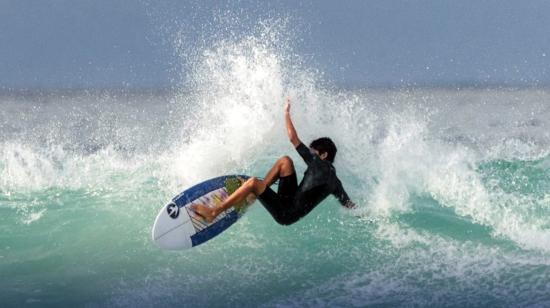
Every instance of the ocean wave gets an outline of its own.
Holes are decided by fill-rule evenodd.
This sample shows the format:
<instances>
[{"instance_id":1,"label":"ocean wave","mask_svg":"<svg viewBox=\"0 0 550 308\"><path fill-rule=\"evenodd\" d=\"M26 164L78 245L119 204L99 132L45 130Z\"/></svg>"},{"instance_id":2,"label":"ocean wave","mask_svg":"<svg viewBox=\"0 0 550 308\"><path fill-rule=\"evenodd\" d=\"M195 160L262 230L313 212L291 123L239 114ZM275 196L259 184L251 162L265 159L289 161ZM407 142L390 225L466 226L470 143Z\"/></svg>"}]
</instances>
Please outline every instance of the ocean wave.
<instances>
[{"instance_id":1,"label":"ocean wave","mask_svg":"<svg viewBox=\"0 0 550 308\"><path fill-rule=\"evenodd\" d=\"M136 95L130 98L106 95L49 96L46 104L39 97L2 100L0 145L0 203L6 247L0 270L15 266L19 269L38 260L58 266L67 254L76 271L66 275L78 280L84 294L90 282L77 279L93 275L96 289L105 285L97 275L115 272L96 304L129 306L136 304L178 303L184 285L196 293L181 296L204 305L211 299L202 297L206 287L227 289L212 298L235 304L246 302L250 296L239 292L242 286L261 292L255 305L341 305L396 304L441 305L449 298L460 305L496 305L510 303L492 299L502 290L512 292L502 297L520 305L534 299L534 305L548 302L546 285L550 232L546 217L550 216L550 178L547 92L536 90L501 91L497 90L387 89L344 90L326 84L321 74L293 55L284 35L284 22L265 33L221 40L196 54L185 86L168 97ZM258 205L246 215L252 220L189 254L163 254L150 243L150 226L158 209L176 193L202 180L230 172L262 176L279 156L289 155L295 160L298 174L306 168L286 138L282 111L285 98L291 97L293 121L304 143L319 136L330 136L339 147L335 166L348 193L360 207L355 211L336 211L337 201L329 199L293 227L279 228ZM472 301L463 298L464 293L473 294ZM224 274L232 281L219 281ZM33 244L24 246L15 238ZM287 284L283 288L272 277ZM523 271L530 273L526 283Z\"/></svg>"}]
</instances>

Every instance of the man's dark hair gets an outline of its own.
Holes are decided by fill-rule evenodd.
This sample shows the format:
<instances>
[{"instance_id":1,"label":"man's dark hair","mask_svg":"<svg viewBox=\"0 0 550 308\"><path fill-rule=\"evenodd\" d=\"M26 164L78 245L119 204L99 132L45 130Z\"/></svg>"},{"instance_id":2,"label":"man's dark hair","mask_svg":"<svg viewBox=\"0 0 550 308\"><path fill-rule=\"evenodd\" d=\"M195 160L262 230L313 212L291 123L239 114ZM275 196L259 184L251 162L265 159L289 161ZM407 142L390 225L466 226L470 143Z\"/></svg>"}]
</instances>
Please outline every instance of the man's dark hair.
<instances>
[{"instance_id":1,"label":"man's dark hair","mask_svg":"<svg viewBox=\"0 0 550 308\"><path fill-rule=\"evenodd\" d=\"M334 162L335 154L336 156L337 149L334 143L330 138L326 137L322 137L312 141L310 145L310 147L318 151L319 153L320 154L327 153L327 157L326 159L332 163Z\"/></svg>"}]
</instances>

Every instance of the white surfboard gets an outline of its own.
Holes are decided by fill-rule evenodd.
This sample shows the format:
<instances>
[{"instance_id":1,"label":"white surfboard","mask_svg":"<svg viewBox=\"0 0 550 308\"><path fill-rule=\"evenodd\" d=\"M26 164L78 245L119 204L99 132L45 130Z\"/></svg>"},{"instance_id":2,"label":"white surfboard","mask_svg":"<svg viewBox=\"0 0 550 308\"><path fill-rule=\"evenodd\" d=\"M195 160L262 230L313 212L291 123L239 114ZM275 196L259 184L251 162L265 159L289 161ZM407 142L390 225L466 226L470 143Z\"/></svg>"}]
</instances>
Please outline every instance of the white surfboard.
<instances>
[{"instance_id":1,"label":"white surfboard","mask_svg":"<svg viewBox=\"0 0 550 308\"><path fill-rule=\"evenodd\" d=\"M228 175L211 179L196 185L182 192L171 200L168 204L163 207L157 216L152 229L152 239L160 248L173 250L180 249L187 249L201 244L216 236L225 230L240 218L251 204L249 201L244 201L237 205L223 212L214 219L211 223L207 223L189 207L193 204L201 204L213 207L217 206L237 189L241 184L241 179L247 179L249 176L237 175Z\"/></svg>"}]
</instances>

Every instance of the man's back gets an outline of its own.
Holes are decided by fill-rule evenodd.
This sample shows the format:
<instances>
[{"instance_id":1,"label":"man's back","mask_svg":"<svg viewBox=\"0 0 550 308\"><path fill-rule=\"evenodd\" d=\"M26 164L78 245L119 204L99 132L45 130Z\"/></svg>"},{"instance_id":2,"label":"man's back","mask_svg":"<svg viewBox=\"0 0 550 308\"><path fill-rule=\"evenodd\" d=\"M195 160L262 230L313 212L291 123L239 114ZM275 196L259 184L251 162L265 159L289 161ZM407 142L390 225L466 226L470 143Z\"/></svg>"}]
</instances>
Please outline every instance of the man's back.
<instances>
[{"instance_id":1,"label":"man's back","mask_svg":"<svg viewBox=\"0 0 550 308\"><path fill-rule=\"evenodd\" d=\"M330 194L335 195L343 206L350 200L341 183L336 174L336 170L330 161L320 159L318 155L313 154L302 142L295 148L306 163L308 167L300 184L294 199L294 205L296 210L303 216L312 210Z\"/></svg>"}]
</instances>

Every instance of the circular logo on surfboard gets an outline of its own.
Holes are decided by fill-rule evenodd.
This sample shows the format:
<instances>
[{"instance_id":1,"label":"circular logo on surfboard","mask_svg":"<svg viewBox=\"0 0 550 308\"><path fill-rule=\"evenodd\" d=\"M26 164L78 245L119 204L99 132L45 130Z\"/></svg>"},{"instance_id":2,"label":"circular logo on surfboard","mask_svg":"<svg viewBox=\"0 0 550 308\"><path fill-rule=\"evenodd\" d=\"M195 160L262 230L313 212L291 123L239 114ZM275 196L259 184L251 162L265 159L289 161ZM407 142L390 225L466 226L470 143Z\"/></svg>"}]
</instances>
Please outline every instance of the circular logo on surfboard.
<instances>
[{"instance_id":1,"label":"circular logo on surfboard","mask_svg":"<svg viewBox=\"0 0 550 308\"><path fill-rule=\"evenodd\" d=\"M167 207L167 212L168 214L171 218L176 219L179 215L179 207L174 203L170 203Z\"/></svg>"}]
</instances>

